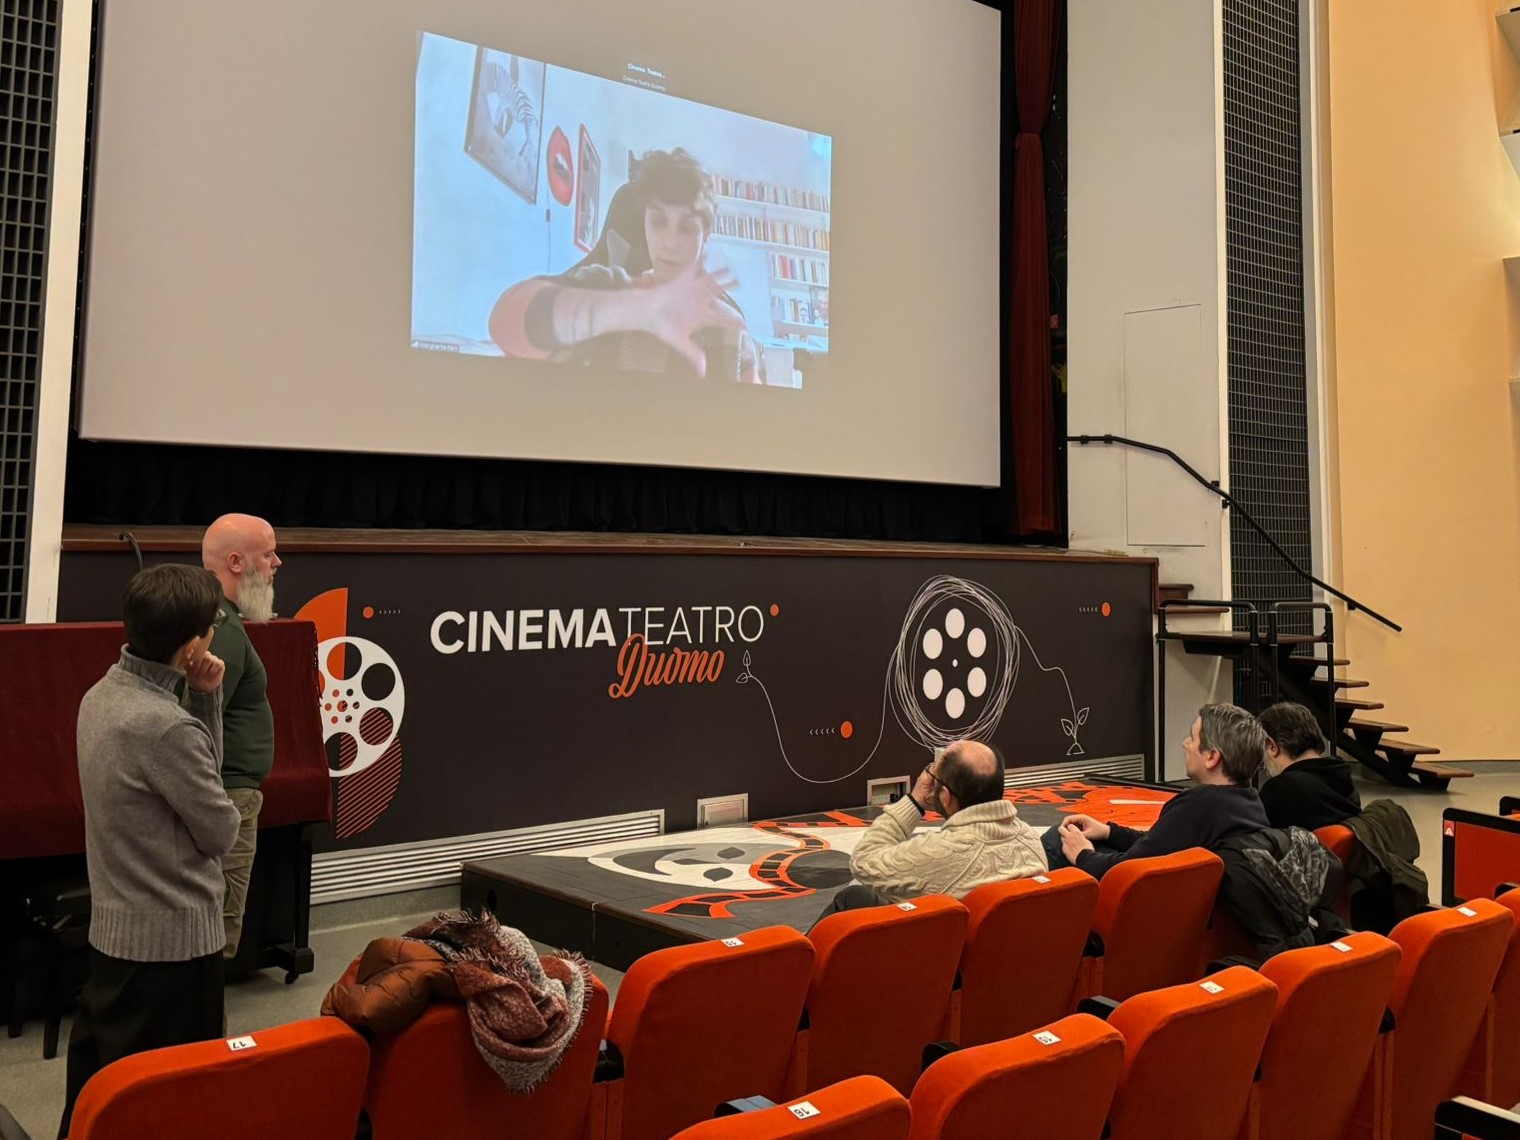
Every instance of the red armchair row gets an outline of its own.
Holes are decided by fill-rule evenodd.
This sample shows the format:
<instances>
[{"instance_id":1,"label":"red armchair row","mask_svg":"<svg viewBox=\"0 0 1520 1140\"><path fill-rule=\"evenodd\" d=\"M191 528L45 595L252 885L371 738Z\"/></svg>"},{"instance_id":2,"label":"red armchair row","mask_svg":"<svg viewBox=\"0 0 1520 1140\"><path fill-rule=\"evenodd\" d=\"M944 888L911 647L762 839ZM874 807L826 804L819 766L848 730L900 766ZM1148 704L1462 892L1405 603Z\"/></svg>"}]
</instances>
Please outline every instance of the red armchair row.
<instances>
[{"instance_id":1,"label":"red armchair row","mask_svg":"<svg viewBox=\"0 0 1520 1140\"><path fill-rule=\"evenodd\" d=\"M334 1020L304 1022L257 1034L250 1049L216 1042L144 1054L111 1066L87 1086L76 1111L75 1140L139 1135L118 1123L144 1113L165 1140L213 1131L226 1140L270 1134L349 1137L362 1102L378 1140L419 1136L481 1137L514 1134L545 1140L663 1140L706 1119L726 1100L757 1095L790 1104L805 1096L819 1112L796 1124L822 1129L883 1098L899 1122L908 1103L913 1138L981 1136L995 1119L1033 1134L1127 1138L1391 1140L1428 1136L1435 1104L1459 1091L1494 1101L1519 1075L1513 1043L1520 1038L1520 896L1410 918L1389 939L1359 933L1336 945L1280 954L1258 972L1240 968L1198 979L1218 861L1202 851L1122 864L1099 884L1073 870L979 889L961 903L942 897L831 916L807 938L787 927L657 952L630 967L609 1019L606 990L596 985L587 1025L550 1079L527 1097L509 1095L476 1054L463 1010L440 1004L403 1033L369 1043ZM1114 986L1143 988L1113 1009L1107 1027L1088 1015L1068 1017L1075 1000ZM919 1072L923 1046L939 1037L969 1046ZM702 1126L758 1129L765 1112ZM214 1083L212 1096L186 1092L205 1072Z\"/></svg>"}]
</instances>

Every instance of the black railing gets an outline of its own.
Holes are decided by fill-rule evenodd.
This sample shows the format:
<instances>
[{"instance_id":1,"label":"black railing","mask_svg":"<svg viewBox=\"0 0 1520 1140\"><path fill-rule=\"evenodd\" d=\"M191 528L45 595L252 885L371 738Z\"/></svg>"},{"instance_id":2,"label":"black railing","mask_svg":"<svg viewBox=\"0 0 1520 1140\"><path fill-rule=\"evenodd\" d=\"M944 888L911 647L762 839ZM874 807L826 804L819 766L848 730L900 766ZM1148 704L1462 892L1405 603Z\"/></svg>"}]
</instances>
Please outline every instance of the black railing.
<instances>
[{"instance_id":1,"label":"black railing","mask_svg":"<svg viewBox=\"0 0 1520 1140\"><path fill-rule=\"evenodd\" d=\"M1221 488L1216 480L1208 480L1172 450L1161 446L1113 434L1096 435L1072 435L1067 437L1068 442L1083 445L1097 444L1126 446L1165 456L1213 495L1219 496L1225 507L1232 509L1265 540L1270 547L1297 575L1344 602L1352 613L1360 611L1394 631L1402 632L1402 626L1317 577L1300 565L1250 513L1240 502Z\"/></svg>"}]
</instances>

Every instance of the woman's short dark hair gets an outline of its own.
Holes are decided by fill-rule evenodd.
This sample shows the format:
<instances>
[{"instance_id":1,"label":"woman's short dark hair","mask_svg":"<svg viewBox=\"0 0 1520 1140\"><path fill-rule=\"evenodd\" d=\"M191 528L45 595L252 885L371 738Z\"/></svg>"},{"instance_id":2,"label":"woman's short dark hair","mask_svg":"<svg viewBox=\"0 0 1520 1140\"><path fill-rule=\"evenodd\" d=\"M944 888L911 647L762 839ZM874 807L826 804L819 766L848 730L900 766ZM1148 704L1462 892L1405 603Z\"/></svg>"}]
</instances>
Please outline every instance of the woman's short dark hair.
<instances>
[{"instance_id":1,"label":"woman's short dark hair","mask_svg":"<svg viewBox=\"0 0 1520 1140\"><path fill-rule=\"evenodd\" d=\"M640 204L645 207L652 201L678 207L690 207L702 222L705 235L711 235L716 212L716 204L711 179L694 157L682 148L670 151L652 150L636 161L629 184L638 191Z\"/></svg>"},{"instance_id":2,"label":"woman's short dark hair","mask_svg":"<svg viewBox=\"0 0 1520 1140\"><path fill-rule=\"evenodd\" d=\"M123 617L129 651L140 658L164 664L168 664L182 646L211 628L220 605L222 590L215 576L202 568L179 564L165 564L145 568L134 575L125 588L122 601Z\"/></svg>"},{"instance_id":3,"label":"woman's short dark hair","mask_svg":"<svg viewBox=\"0 0 1520 1140\"><path fill-rule=\"evenodd\" d=\"M1327 744L1316 718L1306 706L1292 702L1280 702L1263 711L1258 718L1263 729L1271 740L1290 757L1296 759L1310 752L1321 754L1326 750Z\"/></svg>"}]
</instances>

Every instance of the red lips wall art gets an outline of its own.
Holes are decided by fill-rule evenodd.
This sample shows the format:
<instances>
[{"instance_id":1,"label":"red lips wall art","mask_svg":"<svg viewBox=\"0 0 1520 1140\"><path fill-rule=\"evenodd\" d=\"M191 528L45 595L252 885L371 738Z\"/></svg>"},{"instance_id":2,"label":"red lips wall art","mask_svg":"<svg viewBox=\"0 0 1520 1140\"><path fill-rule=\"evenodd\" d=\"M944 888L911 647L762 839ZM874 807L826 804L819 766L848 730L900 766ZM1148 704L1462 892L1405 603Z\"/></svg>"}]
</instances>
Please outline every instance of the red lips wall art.
<instances>
[{"instance_id":1,"label":"red lips wall art","mask_svg":"<svg viewBox=\"0 0 1520 1140\"><path fill-rule=\"evenodd\" d=\"M548 183L552 196L560 205L569 205L572 197L574 181L573 163L570 145L567 137L561 128L556 127L549 140L547 154Z\"/></svg>"}]
</instances>

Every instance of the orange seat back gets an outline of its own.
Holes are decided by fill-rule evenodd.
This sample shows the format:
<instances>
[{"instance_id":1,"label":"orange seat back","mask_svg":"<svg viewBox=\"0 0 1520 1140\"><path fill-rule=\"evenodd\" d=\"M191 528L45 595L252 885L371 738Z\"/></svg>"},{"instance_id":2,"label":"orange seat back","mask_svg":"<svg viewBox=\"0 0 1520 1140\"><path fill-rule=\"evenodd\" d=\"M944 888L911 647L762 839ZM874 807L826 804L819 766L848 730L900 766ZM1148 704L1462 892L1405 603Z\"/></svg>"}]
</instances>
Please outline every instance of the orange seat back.
<instances>
[{"instance_id":1,"label":"orange seat back","mask_svg":"<svg viewBox=\"0 0 1520 1140\"><path fill-rule=\"evenodd\" d=\"M959 1045L971 1046L1009 1038L1055 1021L1068 1012L1099 895L1098 883L1084 872L1068 867L1037 876L977 887L962 900L970 916L959 969L961 979Z\"/></svg>"},{"instance_id":2,"label":"orange seat back","mask_svg":"<svg viewBox=\"0 0 1520 1140\"><path fill-rule=\"evenodd\" d=\"M1109 1117L1113 1140L1236 1140L1245 1120L1252 1080L1276 1007L1276 985L1247 967L1232 967L1203 980L1144 993L1124 1001L1108 1020L1125 1038L1125 1066Z\"/></svg>"},{"instance_id":3,"label":"orange seat back","mask_svg":"<svg viewBox=\"0 0 1520 1140\"><path fill-rule=\"evenodd\" d=\"M378 1035L372 1044L369 1080L363 1104L371 1122L374 1140L404 1140L419 1136L446 1136L454 1140L487 1140L506 1133L546 1140L580 1140L609 1004L607 988L593 977L580 1029L547 1079L527 1094L513 1094L485 1063L475 1045L466 1006L450 1002L435 1002L417 1021L399 1033Z\"/></svg>"},{"instance_id":4,"label":"orange seat back","mask_svg":"<svg viewBox=\"0 0 1520 1140\"><path fill-rule=\"evenodd\" d=\"M969 918L966 906L946 896L926 896L906 903L841 912L824 918L809 934L817 953L807 997L806 1086L815 1089L862 1073L880 1076L906 1095L911 1092L920 1070L923 1047L936 1039L944 1021Z\"/></svg>"},{"instance_id":5,"label":"orange seat back","mask_svg":"<svg viewBox=\"0 0 1520 1140\"><path fill-rule=\"evenodd\" d=\"M1387 1140L1427 1140L1436 1105L1456 1094L1463 1069L1477 1036L1511 935L1514 919L1508 909L1488 899L1474 899L1458 907L1421 913L1399 923L1389 935L1404 952L1389 1005L1395 1019L1387 1106Z\"/></svg>"},{"instance_id":6,"label":"orange seat back","mask_svg":"<svg viewBox=\"0 0 1520 1140\"><path fill-rule=\"evenodd\" d=\"M1100 981L1090 990L1120 1000L1150 990L1180 984L1196 977L1198 963L1223 874L1223 862L1212 853L1196 848L1166 856L1122 861L1111 867L1102 878L1092 929L1103 941Z\"/></svg>"},{"instance_id":7,"label":"orange seat back","mask_svg":"<svg viewBox=\"0 0 1520 1140\"><path fill-rule=\"evenodd\" d=\"M1355 933L1333 944L1286 951L1263 964L1260 972L1278 987L1277 1008L1261 1060L1257 1089L1258 1140L1342 1140L1374 1052L1383 1015L1390 1000L1401 955L1398 945L1378 934Z\"/></svg>"},{"instance_id":8,"label":"orange seat back","mask_svg":"<svg viewBox=\"0 0 1520 1140\"><path fill-rule=\"evenodd\" d=\"M229 1040L216 1040L152 1050L118 1060L94 1074L80 1093L72 1119L71 1140L153 1137L157 1140L199 1140L213 1135L220 1140L264 1140L272 1136L299 1136L306 1140L353 1140L369 1064L369 1046L357 1032L335 1017L321 1017L287 1024Z\"/></svg>"},{"instance_id":9,"label":"orange seat back","mask_svg":"<svg viewBox=\"0 0 1520 1140\"><path fill-rule=\"evenodd\" d=\"M1321 844L1343 863L1347 860L1353 851L1357 842L1354 831L1342 824L1332 824L1314 830L1314 834Z\"/></svg>"},{"instance_id":10,"label":"orange seat back","mask_svg":"<svg viewBox=\"0 0 1520 1140\"><path fill-rule=\"evenodd\" d=\"M712 1120L681 1131L673 1140L866 1140L908 1140L911 1111L905 1098L880 1078L862 1075L821 1089L771 1108ZM806 1115L799 1117L794 1110L800 1108Z\"/></svg>"},{"instance_id":11,"label":"orange seat back","mask_svg":"<svg viewBox=\"0 0 1520 1140\"><path fill-rule=\"evenodd\" d=\"M1512 913L1515 923L1505 955L1496 978L1485 1019L1469 1059L1468 1073L1463 1082L1463 1093L1493 1104L1513 1105L1520 1102L1520 889L1512 889L1495 900Z\"/></svg>"},{"instance_id":12,"label":"orange seat back","mask_svg":"<svg viewBox=\"0 0 1520 1140\"><path fill-rule=\"evenodd\" d=\"M913 1125L912 1140L970 1140L1014 1134L1013 1123L1018 1135L1076 1140L1099 1140L1124 1062L1124 1042L1119 1032L1092 1015L1076 1014L1057 1021L1036 1032L961 1050L935 1062L921 1076L912 1096Z\"/></svg>"},{"instance_id":13,"label":"orange seat back","mask_svg":"<svg viewBox=\"0 0 1520 1140\"><path fill-rule=\"evenodd\" d=\"M717 1105L728 1100L758 1095L782 1100L792 1048L812 972L814 949L808 939L791 927L776 926L732 938L655 951L634 962L622 980L606 1034L622 1055L625 1075L607 1091L606 1135L612 1140L664 1140L681 1129L711 1117Z\"/></svg>"}]
</instances>

